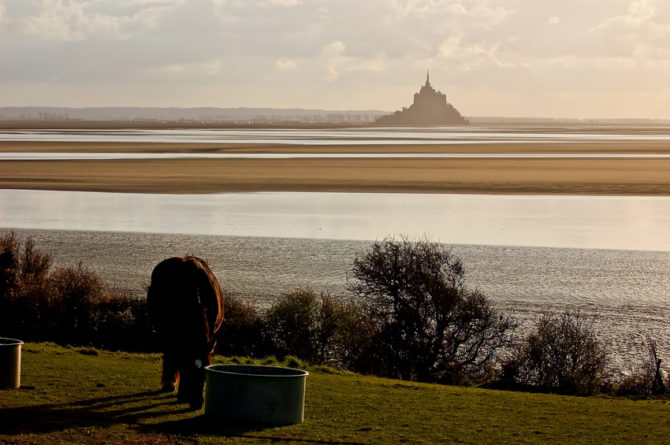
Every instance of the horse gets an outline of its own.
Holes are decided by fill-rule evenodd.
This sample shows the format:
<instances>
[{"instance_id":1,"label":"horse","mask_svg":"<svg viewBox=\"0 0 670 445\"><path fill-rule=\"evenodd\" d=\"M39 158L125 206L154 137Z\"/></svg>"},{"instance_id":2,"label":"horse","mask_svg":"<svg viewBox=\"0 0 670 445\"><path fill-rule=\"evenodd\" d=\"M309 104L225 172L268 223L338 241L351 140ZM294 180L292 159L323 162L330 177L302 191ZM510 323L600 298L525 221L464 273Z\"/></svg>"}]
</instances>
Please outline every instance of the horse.
<instances>
[{"instance_id":1,"label":"horse","mask_svg":"<svg viewBox=\"0 0 670 445\"><path fill-rule=\"evenodd\" d=\"M205 376L205 367L210 364L216 342L216 334L223 321L222 291L218 281L205 261L194 256L168 258L162 261L153 269L147 295L147 306L163 353L161 385L161 392L174 392L178 384L178 403L189 403L191 409L201 409L203 402L203 391Z\"/></svg>"}]
</instances>

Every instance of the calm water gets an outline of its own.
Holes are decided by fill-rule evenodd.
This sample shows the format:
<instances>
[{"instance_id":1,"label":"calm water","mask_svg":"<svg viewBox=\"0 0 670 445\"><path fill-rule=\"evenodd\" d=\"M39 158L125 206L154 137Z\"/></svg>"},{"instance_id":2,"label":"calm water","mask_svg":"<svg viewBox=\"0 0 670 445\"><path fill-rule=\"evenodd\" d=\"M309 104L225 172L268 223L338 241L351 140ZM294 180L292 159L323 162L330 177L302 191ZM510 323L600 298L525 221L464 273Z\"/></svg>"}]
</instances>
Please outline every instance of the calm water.
<instances>
[{"instance_id":1,"label":"calm water","mask_svg":"<svg viewBox=\"0 0 670 445\"><path fill-rule=\"evenodd\" d=\"M472 126L462 127L404 128L306 129L186 129L150 130L1 130L0 141L104 142L207 143L320 145L353 145L410 144L419 145L432 144L511 143L517 144L541 142L591 142L670 141L670 133L652 129L630 127L620 131L613 131L612 127L568 128L519 127L508 129Z\"/></svg>"},{"instance_id":2,"label":"calm water","mask_svg":"<svg viewBox=\"0 0 670 445\"><path fill-rule=\"evenodd\" d=\"M125 159L129 160L152 159L665 159L670 158L670 154L657 154L641 153L637 154L623 153L77 153L73 152L43 153L36 152L32 153L6 152L0 154L0 161L63 160L118 160Z\"/></svg>"},{"instance_id":3,"label":"calm water","mask_svg":"<svg viewBox=\"0 0 670 445\"><path fill-rule=\"evenodd\" d=\"M670 197L499 195L467 195L445 194L270 192L258 193L188 194L175 195L14 190L0 190L0 227L47 229L166 233L264 237L360 240L382 239L392 233L427 237L440 242L462 244L670 251Z\"/></svg>"}]
</instances>

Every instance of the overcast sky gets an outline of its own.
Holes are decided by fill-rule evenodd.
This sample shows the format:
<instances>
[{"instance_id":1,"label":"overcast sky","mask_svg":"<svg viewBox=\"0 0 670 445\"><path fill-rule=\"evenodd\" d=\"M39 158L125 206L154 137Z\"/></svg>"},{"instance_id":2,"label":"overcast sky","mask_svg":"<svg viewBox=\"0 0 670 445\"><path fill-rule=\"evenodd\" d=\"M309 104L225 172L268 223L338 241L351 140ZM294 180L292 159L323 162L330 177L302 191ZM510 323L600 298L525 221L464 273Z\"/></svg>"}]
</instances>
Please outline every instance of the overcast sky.
<instances>
[{"instance_id":1,"label":"overcast sky","mask_svg":"<svg viewBox=\"0 0 670 445\"><path fill-rule=\"evenodd\" d=\"M670 118L670 0L165 0L0 0L0 106L175 106L256 107L393 110L409 105L430 67L431 81L466 116L523 116L597 118Z\"/></svg>"}]
</instances>

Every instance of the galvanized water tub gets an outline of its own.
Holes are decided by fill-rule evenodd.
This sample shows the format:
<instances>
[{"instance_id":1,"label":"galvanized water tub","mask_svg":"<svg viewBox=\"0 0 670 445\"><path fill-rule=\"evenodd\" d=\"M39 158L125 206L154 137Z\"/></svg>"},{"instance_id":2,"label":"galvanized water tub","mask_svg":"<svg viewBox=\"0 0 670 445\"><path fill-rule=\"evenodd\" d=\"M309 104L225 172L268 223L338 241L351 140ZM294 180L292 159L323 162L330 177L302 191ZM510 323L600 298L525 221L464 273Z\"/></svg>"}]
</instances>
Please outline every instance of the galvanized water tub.
<instances>
[{"instance_id":1,"label":"galvanized water tub","mask_svg":"<svg viewBox=\"0 0 670 445\"><path fill-rule=\"evenodd\" d=\"M0 337L0 389L15 389L20 387L21 355L21 349L22 341L14 339Z\"/></svg>"},{"instance_id":2,"label":"galvanized water tub","mask_svg":"<svg viewBox=\"0 0 670 445\"><path fill-rule=\"evenodd\" d=\"M205 413L208 417L219 419L226 423L238 423L272 425L286 425L300 423L304 420L304 401L307 372L302 370L292 368L269 366L239 365L213 365L206 368L206 382Z\"/></svg>"}]
</instances>

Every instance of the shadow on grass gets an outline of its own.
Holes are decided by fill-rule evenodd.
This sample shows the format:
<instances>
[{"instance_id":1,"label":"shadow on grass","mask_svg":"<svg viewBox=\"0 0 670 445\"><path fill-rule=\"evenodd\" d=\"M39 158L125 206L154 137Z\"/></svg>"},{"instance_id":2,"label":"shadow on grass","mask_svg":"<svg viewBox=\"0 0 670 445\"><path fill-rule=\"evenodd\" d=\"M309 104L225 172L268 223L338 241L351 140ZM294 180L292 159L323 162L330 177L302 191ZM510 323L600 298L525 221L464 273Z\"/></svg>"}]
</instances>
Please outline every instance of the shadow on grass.
<instances>
[{"instance_id":1,"label":"shadow on grass","mask_svg":"<svg viewBox=\"0 0 670 445\"><path fill-rule=\"evenodd\" d=\"M229 437L244 436L245 439L276 443L284 442L297 443L321 444L336 445L358 445L362 442L355 442L332 440L324 440L304 438L297 437L293 435L286 437L270 434L263 434L263 430L270 428L276 428L260 425L234 425L222 424L212 420L203 415L192 418L172 421L151 425L143 425L141 430L145 433L155 433L181 435L183 436L196 434L199 435L224 436Z\"/></svg>"},{"instance_id":2,"label":"shadow on grass","mask_svg":"<svg viewBox=\"0 0 670 445\"><path fill-rule=\"evenodd\" d=\"M116 424L125 424L144 433L186 434L206 434L232 436L240 435L248 432L263 430L258 426L222 426L208 421L201 411L191 411L186 404L177 404L175 395L156 391L146 391L137 393L84 400L70 403L32 405L12 408L0 408L0 435L40 434L57 432L72 428L104 427Z\"/></svg>"},{"instance_id":3,"label":"shadow on grass","mask_svg":"<svg viewBox=\"0 0 670 445\"><path fill-rule=\"evenodd\" d=\"M285 437L264 431L271 427L261 425L227 424L209 418L203 415L202 411L191 411L186 404L178 404L175 395L157 391L142 392L83 400L69 403L44 404L10 408L0 408L0 435L11 436L25 434L45 434L62 432L71 429L106 428L116 425L125 425L140 434L148 434L188 436L197 436L202 435L232 437L239 436L275 442L289 441L307 443L349 444L353 442L331 441L296 437L292 435Z\"/></svg>"}]
</instances>

